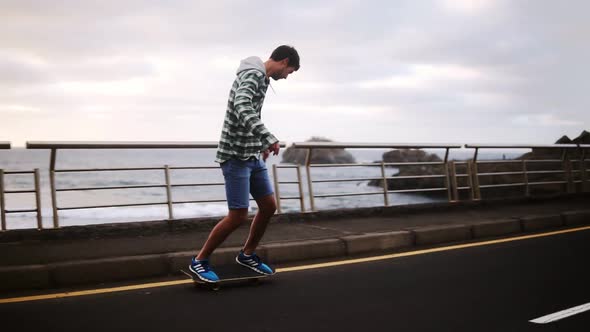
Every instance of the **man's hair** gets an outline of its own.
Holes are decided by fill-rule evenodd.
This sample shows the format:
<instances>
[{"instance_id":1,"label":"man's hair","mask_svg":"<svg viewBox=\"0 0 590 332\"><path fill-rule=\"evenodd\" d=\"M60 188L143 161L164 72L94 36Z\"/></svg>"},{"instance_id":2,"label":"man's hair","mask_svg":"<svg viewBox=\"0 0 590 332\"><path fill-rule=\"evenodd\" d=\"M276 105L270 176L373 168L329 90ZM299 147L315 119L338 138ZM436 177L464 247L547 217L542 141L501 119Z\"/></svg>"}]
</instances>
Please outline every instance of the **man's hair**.
<instances>
[{"instance_id":1,"label":"man's hair","mask_svg":"<svg viewBox=\"0 0 590 332\"><path fill-rule=\"evenodd\" d=\"M300 58L298 53L294 47L286 45L281 45L274 50L271 55L270 58L275 61L280 61L288 57L288 66L295 68L296 72L300 67Z\"/></svg>"}]
</instances>

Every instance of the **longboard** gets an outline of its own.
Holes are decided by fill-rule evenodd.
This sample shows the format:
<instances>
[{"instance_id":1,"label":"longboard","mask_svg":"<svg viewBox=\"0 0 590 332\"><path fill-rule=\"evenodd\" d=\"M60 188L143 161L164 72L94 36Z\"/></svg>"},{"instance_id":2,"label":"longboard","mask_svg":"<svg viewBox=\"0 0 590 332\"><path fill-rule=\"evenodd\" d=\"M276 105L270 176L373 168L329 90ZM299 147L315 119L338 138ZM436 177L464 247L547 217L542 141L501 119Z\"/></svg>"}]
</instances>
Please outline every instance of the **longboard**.
<instances>
[{"instance_id":1,"label":"longboard","mask_svg":"<svg viewBox=\"0 0 590 332\"><path fill-rule=\"evenodd\" d=\"M218 290L222 284L233 282L247 281L255 283L262 279L269 277L273 275L266 275L258 273L248 268L237 263L227 264L229 265L212 266L211 268L218 276L220 280L216 282L206 282L200 279L194 274L187 269L181 269L181 272L190 277L194 282L196 286L201 286L208 287L213 290Z\"/></svg>"}]
</instances>

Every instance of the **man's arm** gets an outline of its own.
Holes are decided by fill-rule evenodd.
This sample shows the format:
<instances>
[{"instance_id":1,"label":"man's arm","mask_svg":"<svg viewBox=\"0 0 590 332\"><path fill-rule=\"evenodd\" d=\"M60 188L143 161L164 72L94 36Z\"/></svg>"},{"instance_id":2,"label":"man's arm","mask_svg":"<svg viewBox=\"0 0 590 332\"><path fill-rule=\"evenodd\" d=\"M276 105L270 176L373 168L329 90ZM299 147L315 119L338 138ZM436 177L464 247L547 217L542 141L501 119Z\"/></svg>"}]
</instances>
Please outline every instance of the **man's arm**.
<instances>
[{"instance_id":1,"label":"man's arm","mask_svg":"<svg viewBox=\"0 0 590 332\"><path fill-rule=\"evenodd\" d=\"M252 99L259 86L258 78L254 73L250 74L247 73L236 90L234 100L234 107L237 113L239 121L247 130L260 139L263 144L262 150L265 151L274 144L278 142L278 139L265 127L253 106L252 105Z\"/></svg>"}]
</instances>

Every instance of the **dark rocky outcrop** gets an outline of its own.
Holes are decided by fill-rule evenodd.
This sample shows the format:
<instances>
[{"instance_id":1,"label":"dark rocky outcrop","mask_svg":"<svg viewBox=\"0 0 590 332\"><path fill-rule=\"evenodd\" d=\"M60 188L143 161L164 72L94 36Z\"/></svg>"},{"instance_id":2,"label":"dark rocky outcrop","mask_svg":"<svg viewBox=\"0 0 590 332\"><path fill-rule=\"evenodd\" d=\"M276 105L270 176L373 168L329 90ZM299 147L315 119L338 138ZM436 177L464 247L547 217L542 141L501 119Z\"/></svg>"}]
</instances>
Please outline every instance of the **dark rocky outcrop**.
<instances>
[{"instance_id":1,"label":"dark rocky outcrop","mask_svg":"<svg viewBox=\"0 0 590 332\"><path fill-rule=\"evenodd\" d=\"M351 163L356 163L355 157L344 149L340 148L338 149L316 149L312 150L311 159L311 163L318 164L328 164ZM282 163L290 163L303 165L306 159L307 149L303 149L295 148L291 146L286 149L282 156ZM305 142L332 142L332 140L319 137L313 137Z\"/></svg>"},{"instance_id":2,"label":"dark rocky outcrop","mask_svg":"<svg viewBox=\"0 0 590 332\"><path fill-rule=\"evenodd\" d=\"M572 141L573 143L578 144L590 144L590 132L584 130L579 136Z\"/></svg>"},{"instance_id":3,"label":"dark rocky outcrop","mask_svg":"<svg viewBox=\"0 0 590 332\"><path fill-rule=\"evenodd\" d=\"M387 152L383 154L383 161L387 163L424 162L442 162L441 158L435 154L431 154L419 149L401 149ZM428 188L439 188L444 187L444 178L408 179L400 178L402 179L392 179L386 180L389 190L421 189ZM401 166L387 166L396 168L400 171L394 176L440 175L444 173L443 165L403 165ZM383 180L371 180L369 183L370 186L383 186ZM386 172L387 176L391 176L390 172Z\"/></svg>"},{"instance_id":4,"label":"dark rocky outcrop","mask_svg":"<svg viewBox=\"0 0 590 332\"><path fill-rule=\"evenodd\" d=\"M550 149L536 148L529 152L516 159L548 159L561 158L563 151L559 149ZM567 136L563 136L554 143L557 144L590 144L590 132L584 130L579 136L572 140ZM579 151L570 151L570 157L578 158L580 155Z\"/></svg>"}]
</instances>

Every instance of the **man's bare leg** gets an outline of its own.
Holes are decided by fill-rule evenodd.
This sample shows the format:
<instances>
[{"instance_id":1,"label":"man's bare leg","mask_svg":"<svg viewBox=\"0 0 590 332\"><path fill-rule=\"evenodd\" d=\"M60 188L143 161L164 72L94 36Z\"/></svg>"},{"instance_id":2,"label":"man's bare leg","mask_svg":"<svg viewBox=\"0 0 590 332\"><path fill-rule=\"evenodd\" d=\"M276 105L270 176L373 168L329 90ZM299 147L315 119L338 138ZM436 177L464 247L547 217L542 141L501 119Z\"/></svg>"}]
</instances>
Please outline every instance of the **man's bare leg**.
<instances>
[{"instance_id":1,"label":"man's bare leg","mask_svg":"<svg viewBox=\"0 0 590 332\"><path fill-rule=\"evenodd\" d=\"M208 259L215 249L225 241L225 239L243 223L248 220L248 209L230 209L228 215L220 221L216 225L211 232L207 240L197 256L197 260Z\"/></svg>"},{"instance_id":2,"label":"man's bare leg","mask_svg":"<svg viewBox=\"0 0 590 332\"><path fill-rule=\"evenodd\" d=\"M271 194L263 197L256 200L259 210L255 216L250 228L249 236L244 247L244 252L246 255L250 255L254 252L265 232L268 224L271 218L274 214L276 210L276 203L274 195Z\"/></svg>"}]
</instances>

